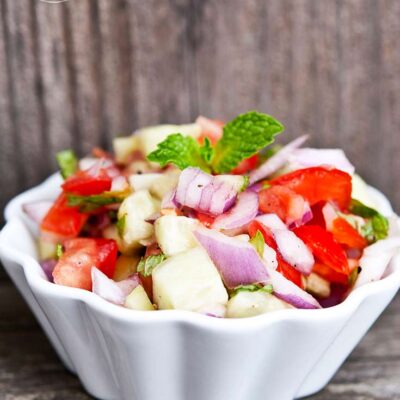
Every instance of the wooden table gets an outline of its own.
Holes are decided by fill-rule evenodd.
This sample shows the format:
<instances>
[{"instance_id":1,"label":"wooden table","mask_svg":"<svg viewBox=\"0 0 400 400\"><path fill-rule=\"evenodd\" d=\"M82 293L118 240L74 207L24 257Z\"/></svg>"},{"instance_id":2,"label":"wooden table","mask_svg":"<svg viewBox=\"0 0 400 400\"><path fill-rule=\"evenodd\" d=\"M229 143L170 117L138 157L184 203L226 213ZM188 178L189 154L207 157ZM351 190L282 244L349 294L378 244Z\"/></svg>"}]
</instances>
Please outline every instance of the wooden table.
<instances>
[{"instance_id":1,"label":"wooden table","mask_svg":"<svg viewBox=\"0 0 400 400\"><path fill-rule=\"evenodd\" d=\"M17 291L7 279L1 279L0 284L0 400L62 400L72 399L77 400L92 399L83 390L77 378L66 371L52 349L45 336ZM400 399L400 296L397 297L340 370L330 385L323 391L308 399L317 400L363 400Z\"/></svg>"}]
</instances>

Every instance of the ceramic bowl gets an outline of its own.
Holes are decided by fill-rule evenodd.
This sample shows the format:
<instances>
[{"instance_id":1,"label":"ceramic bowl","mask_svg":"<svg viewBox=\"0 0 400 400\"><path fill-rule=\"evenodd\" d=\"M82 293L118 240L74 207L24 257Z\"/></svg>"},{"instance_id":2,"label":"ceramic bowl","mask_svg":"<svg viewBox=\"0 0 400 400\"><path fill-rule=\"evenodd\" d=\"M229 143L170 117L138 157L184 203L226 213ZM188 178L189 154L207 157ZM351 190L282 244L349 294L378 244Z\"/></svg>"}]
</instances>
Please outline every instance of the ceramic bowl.
<instances>
[{"instance_id":1,"label":"ceramic bowl","mask_svg":"<svg viewBox=\"0 0 400 400\"><path fill-rule=\"evenodd\" d=\"M48 282L37 261L34 226L25 218L21 210L21 204L35 200L52 199L57 195L60 179L59 175L54 175L42 184L16 197L6 208L6 225L0 234L0 258L8 273L32 310L65 366L78 376L86 390L95 397L106 400L289 400L313 394L323 388L392 299L400 286L400 256L394 256L384 279L355 289L343 303L332 308L317 310L284 310L246 319L219 319L184 311L140 312L118 307L89 292L73 288L58 286ZM369 188L370 194L386 214L392 214L389 202L383 195L373 188Z\"/></svg>"}]
</instances>

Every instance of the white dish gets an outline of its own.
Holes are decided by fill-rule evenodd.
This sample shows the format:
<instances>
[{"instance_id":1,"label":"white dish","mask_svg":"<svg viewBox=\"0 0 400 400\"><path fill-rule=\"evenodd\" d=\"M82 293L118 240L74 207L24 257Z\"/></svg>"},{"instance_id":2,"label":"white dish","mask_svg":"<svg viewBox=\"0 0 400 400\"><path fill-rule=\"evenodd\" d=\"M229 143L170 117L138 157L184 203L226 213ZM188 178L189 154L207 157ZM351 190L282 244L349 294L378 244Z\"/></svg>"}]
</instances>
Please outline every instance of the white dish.
<instances>
[{"instance_id":1,"label":"white dish","mask_svg":"<svg viewBox=\"0 0 400 400\"><path fill-rule=\"evenodd\" d=\"M40 323L66 367L78 376L86 390L97 398L107 400L289 400L313 394L323 388L395 295L400 285L400 256L394 256L385 279L355 289L342 304L328 309L314 310L283 310L243 320L214 318L190 312L176 311L140 312L119 307L105 301L91 292L55 285L47 281L37 261L34 227L22 213L21 204L35 200L56 198L61 180L58 175L54 175L37 187L18 196L10 202L5 211L7 223L0 235L0 257L3 264ZM368 190L384 213L393 214L388 200L374 188Z\"/></svg>"}]
</instances>

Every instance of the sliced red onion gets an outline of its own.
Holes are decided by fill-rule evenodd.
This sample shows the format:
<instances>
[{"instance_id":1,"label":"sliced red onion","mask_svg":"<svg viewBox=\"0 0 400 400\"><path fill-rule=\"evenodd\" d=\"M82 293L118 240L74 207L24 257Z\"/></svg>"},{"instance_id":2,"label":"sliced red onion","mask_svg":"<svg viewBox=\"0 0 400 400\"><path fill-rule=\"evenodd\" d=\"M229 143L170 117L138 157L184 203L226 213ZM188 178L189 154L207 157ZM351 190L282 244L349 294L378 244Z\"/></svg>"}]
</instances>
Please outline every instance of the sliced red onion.
<instances>
[{"instance_id":1,"label":"sliced red onion","mask_svg":"<svg viewBox=\"0 0 400 400\"><path fill-rule=\"evenodd\" d=\"M118 305L123 305L126 298L139 283L139 278L135 275L123 281L115 282L98 269L93 266L91 271L92 279L92 291L96 294L108 301Z\"/></svg>"},{"instance_id":2,"label":"sliced red onion","mask_svg":"<svg viewBox=\"0 0 400 400\"><path fill-rule=\"evenodd\" d=\"M295 235L292 231L285 229L286 230L274 229L272 232L274 237L280 253L285 261L292 265L296 269L306 275L310 274L314 265L314 258L312 253L302 240Z\"/></svg>"},{"instance_id":3,"label":"sliced red onion","mask_svg":"<svg viewBox=\"0 0 400 400\"><path fill-rule=\"evenodd\" d=\"M324 219L327 231L332 231L333 227L333 221L338 218L337 210L331 203L327 203L323 206L322 211L322 212Z\"/></svg>"},{"instance_id":4,"label":"sliced red onion","mask_svg":"<svg viewBox=\"0 0 400 400\"><path fill-rule=\"evenodd\" d=\"M176 200L176 189L172 189L166 193L162 199L161 204L161 209L172 209L179 208L179 206Z\"/></svg>"},{"instance_id":5,"label":"sliced red onion","mask_svg":"<svg viewBox=\"0 0 400 400\"><path fill-rule=\"evenodd\" d=\"M274 229L283 229L283 230L287 229L286 225L285 224L276 214L270 213L268 214L263 214L256 217L255 220L261 223L271 230Z\"/></svg>"},{"instance_id":6,"label":"sliced red onion","mask_svg":"<svg viewBox=\"0 0 400 400\"><path fill-rule=\"evenodd\" d=\"M258 196L255 192L247 191L240 194L236 203L227 213L219 215L215 220L212 226L215 229L234 229L242 227L246 225L252 221L257 215L258 211Z\"/></svg>"},{"instance_id":7,"label":"sliced red onion","mask_svg":"<svg viewBox=\"0 0 400 400\"><path fill-rule=\"evenodd\" d=\"M361 286L367 283L379 280L382 278L392 258L400 249L400 237L392 237L387 239L381 240L365 248L363 255L360 260L360 264L361 270L355 283L355 287Z\"/></svg>"},{"instance_id":8,"label":"sliced red onion","mask_svg":"<svg viewBox=\"0 0 400 400\"><path fill-rule=\"evenodd\" d=\"M53 202L49 201L38 201L36 202L23 204L22 207L23 211L28 215L30 219L39 224L40 224L43 219L46 215L53 204Z\"/></svg>"},{"instance_id":9,"label":"sliced red onion","mask_svg":"<svg viewBox=\"0 0 400 400\"><path fill-rule=\"evenodd\" d=\"M261 260L253 246L248 243L225 235L217 231L204 228L197 228L193 233L199 242L206 251L219 271L224 282L227 287L232 289L240 285L259 283L264 283L268 282L268 274L264 264Z\"/></svg>"},{"instance_id":10,"label":"sliced red onion","mask_svg":"<svg viewBox=\"0 0 400 400\"><path fill-rule=\"evenodd\" d=\"M258 168L250 173L250 183L252 184L260 180L264 179L278 171L281 168L289 161L290 156L293 152L293 151L299 147L308 139L308 135L304 135L291 142L285 146L278 152L270 158Z\"/></svg>"},{"instance_id":11,"label":"sliced red onion","mask_svg":"<svg viewBox=\"0 0 400 400\"><path fill-rule=\"evenodd\" d=\"M278 266L277 255L275 250L266 244L264 244L264 248L263 257L264 262L273 269L276 270Z\"/></svg>"},{"instance_id":12,"label":"sliced red onion","mask_svg":"<svg viewBox=\"0 0 400 400\"><path fill-rule=\"evenodd\" d=\"M181 172L178 184L175 199L180 204L196 210L214 215L218 215L223 213L234 205L239 189L237 189L237 180L225 179L221 176L214 177L204 172L197 168L190 167Z\"/></svg>"},{"instance_id":13,"label":"sliced red onion","mask_svg":"<svg viewBox=\"0 0 400 400\"><path fill-rule=\"evenodd\" d=\"M39 263L47 277L50 282L53 282L53 276L52 274L55 267L57 263L57 260L55 259L46 259L48 260L43 260Z\"/></svg>"},{"instance_id":14,"label":"sliced red onion","mask_svg":"<svg viewBox=\"0 0 400 400\"><path fill-rule=\"evenodd\" d=\"M297 308L304 309L316 309L321 307L317 300L311 295L306 292L300 288L292 282L284 277L283 275L271 268L267 266L268 273L270 277L270 283L273 288L273 293L275 296Z\"/></svg>"},{"instance_id":15,"label":"sliced red onion","mask_svg":"<svg viewBox=\"0 0 400 400\"><path fill-rule=\"evenodd\" d=\"M290 229L292 229L303 225L308 222L313 218L313 214L311 208L309 204L301 195L296 195L291 199L289 208L287 214L286 222Z\"/></svg>"},{"instance_id":16,"label":"sliced red onion","mask_svg":"<svg viewBox=\"0 0 400 400\"><path fill-rule=\"evenodd\" d=\"M339 149L324 149L305 148L301 149L296 149L290 154L289 161L290 162L303 168L325 165L333 167L346 172L350 174L350 175L354 174L355 169L354 167L347 158L343 150Z\"/></svg>"}]
</instances>

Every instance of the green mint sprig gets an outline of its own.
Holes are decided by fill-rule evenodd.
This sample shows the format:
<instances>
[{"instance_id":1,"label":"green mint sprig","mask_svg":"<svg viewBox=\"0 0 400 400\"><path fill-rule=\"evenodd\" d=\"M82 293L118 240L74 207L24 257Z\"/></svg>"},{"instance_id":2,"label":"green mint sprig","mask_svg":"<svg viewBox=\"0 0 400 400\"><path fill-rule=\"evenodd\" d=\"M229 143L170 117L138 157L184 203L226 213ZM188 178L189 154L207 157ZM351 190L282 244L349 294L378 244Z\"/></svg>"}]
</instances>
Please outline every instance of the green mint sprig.
<instances>
[{"instance_id":1,"label":"green mint sprig","mask_svg":"<svg viewBox=\"0 0 400 400\"><path fill-rule=\"evenodd\" d=\"M223 127L223 134L221 139L213 147L207 138L201 147L194 138L177 134L170 135L162 142L158 144L158 148L147 156L148 159L153 162L157 162L163 167L171 163L182 169L192 166L200 168L207 172L222 173L227 173L231 171L243 160L252 156L273 142L276 135L280 133L284 130L284 126L272 116L254 111L251 111L238 116Z\"/></svg>"}]
</instances>

